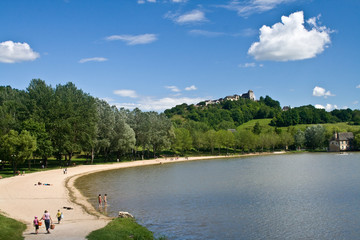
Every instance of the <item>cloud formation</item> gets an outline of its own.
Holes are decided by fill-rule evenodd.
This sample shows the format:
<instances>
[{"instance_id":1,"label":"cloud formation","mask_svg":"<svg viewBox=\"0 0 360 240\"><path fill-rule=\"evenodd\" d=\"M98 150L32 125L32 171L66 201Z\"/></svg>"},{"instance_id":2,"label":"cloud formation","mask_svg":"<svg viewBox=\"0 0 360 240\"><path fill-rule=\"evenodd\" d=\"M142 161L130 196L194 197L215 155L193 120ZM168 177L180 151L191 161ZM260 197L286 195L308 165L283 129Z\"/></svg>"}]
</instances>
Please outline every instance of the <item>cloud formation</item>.
<instances>
[{"instance_id":1,"label":"cloud formation","mask_svg":"<svg viewBox=\"0 0 360 240\"><path fill-rule=\"evenodd\" d=\"M197 87L195 85L191 85L191 86L185 88L186 91L190 91L197 90Z\"/></svg>"},{"instance_id":2,"label":"cloud formation","mask_svg":"<svg viewBox=\"0 0 360 240\"><path fill-rule=\"evenodd\" d=\"M120 90L115 90L114 93L115 94L119 96L123 97L138 98L138 96L134 90L131 90L124 89Z\"/></svg>"},{"instance_id":3,"label":"cloud formation","mask_svg":"<svg viewBox=\"0 0 360 240\"><path fill-rule=\"evenodd\" d=\"M32 61L40 57L40 54L32 50L28 44L24 42L24 43L10 41L0 42L0 62L5 63L14 63L26 61Z\"/></svg>"},{"instance_id":4,"label":"cloud formation","mask_svg":"<svg viewBox=\"0 0 360 240\"><path fill-rule=\"evenodd\" d=\"M194 30L190 30L189 33L193 35L209 37L216 37L221 36L226 34L222 32L216 32L203 30L195 29Z\"/></svg>"},{"instance_id":5,"label":"cloud formation","mask_svg":"<svg viewBox=\"0 0 360 240\"><path fill-rule=\"evenodd\" d=\"M231 0L229 4L225 5L220 5L217 7L221 7L229 10L236 11L240 17L241 16L246 17L255 13L260 13L271 10L281 4L288 3L288 2L292 2L295 0L246 0L248 1Z\"/></svg>"},{"instance_id":6,"label":"cloud formation","mask_svg":"<svg viewBox=\"0 0 360 240\"><path fill-rule=\"evenodd\" d=\"M360 88L360 84L356 86L356 88Z\"/></svg>"},{"instance_id":7,"label":"cloud formation","mask_svg":"<svg viewBox=\"0 0 360 240\"><path fill-rule=\"evenodd\" d=\"M257 65L256 63L253 62L249 63L239 64L238 67L243 68L248 68L257 67L255 66L263 67L263 64L259 64Z\"/></svg>"},{"instance_id":8,"label":"cloud formation","mask_svg":"<svg viewBox=\"0 0 360 240\"><path fill-rule=\"evenodd\" d=\"M326 97L331 96L336 96L332 94L331 93L330 91L326 91L325 89L321 87L315 86L313 90L313 96L320 97L328 98Z\"/></svg>"},{"instance_id":9,"label":"cloud formation","mask_svg":"<svg viewBox=\"0 0 360 240\"><path fill-rule=\"evenodd\" d=\"M168 12L164 17L172 20L176 23L179 24L187 24L203 22L207 21L206 16L205 18L205 13L199 10L193 10L193 11L186 13L182 15L174 14L170 12Z\"/></svg>"},{"instance_id":10,"label":"cloud formation","mask_svg":"<svg viewBox=\"0 0 360 240\"><path fill-rule=\"evenodd\" d=\"M338 109L338 106L336 105L328 104L325 106L319 104L315 104L315 108L321 109L325 109L327 111L331 111L335 109Z\"/></svg>"},{"instance_id":11,"label":"cloud formation","mask_svg":"<svg viewBox=\"0 0 360 240\"><path fill-rule=\"evenodd\" d=\"M151 43L157 40L158 39L156 34L144 34L140 35L113 35L105 38L106 40L111 41L119 40L124 42L128 45L132 45L147 44Z\"/></svg>"},{"instance_id":12,"label":"cloud formation","mask_svg":"<svg viewBox=\"0 0 360 240\"><path fill-rule=\"evenodd\" d=\"M79 59L79 63L94 62L103 62L108 60L107 58L99 57L95 57L91 58L84 58L80 60Z\"/></svg>"},{"instance_id":13,"label":"cloud formation","mask_svg":"<svg viewBox=\"0 0 360 240\"><path fill-rule=\"evenodd\" d=\"M180 92L181 91L178 87L174 86L165 86L165 88L169 89L174 92Z\"/></svg>"},{"instance_id":14,"label":"cloud formation","mask_svg":"<svg viewBox=\"0 0 360 240\"><path fill-rule=\"evenodd\" d=\"M304 15L302 11L291 13L289 17L285 16L281 17L281 23L277 23L270 27L265 25L260 28L260 32L259 41L252 44L247 53L251 55L257 60L286 61L302 60L305 59L313 58L317 55L323 52L325 47L330 43L330 30L325 27L319 27L316 23L317 18L312 18L306 22L312 27L311 30L307 30L304 25Z\"/></svg>"},{"instance_id":15,"label":"cloud formation","mask_svg":"<svg viewBox=\"0 0 360 240\"><path fill-rule=\"evenodd\" d=\"M110 104L115 105L120 108L122 107L128 109L140 108L143 111L156 111L160 112L171 108L184 103L189 104L195 104L205 100L206 99L198 98L191 98L183 97L179 98L175 97L167 97L158 99L149 97L147 97L140 99L135 103L112 103Z\"/></svg>"}]
</instances>

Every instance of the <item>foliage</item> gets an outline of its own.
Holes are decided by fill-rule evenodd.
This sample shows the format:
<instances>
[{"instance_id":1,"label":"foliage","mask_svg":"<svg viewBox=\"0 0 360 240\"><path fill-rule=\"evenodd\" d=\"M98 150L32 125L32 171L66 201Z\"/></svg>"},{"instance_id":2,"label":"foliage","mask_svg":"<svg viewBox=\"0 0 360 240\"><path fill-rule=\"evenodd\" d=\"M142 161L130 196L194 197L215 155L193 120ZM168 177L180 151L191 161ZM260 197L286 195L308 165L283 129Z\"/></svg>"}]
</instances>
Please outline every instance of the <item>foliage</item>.
<instances>
[{"instance_id":1,"label":"foliage","mask_svg":"<svg viewBox=\"0 0 360 240\"><path fill-rule=\"evenodd\" d=\"M305 143L308 148L313 149L319 148L324 146L325 136L325 129L324 127L320 125L316 125L316 126L307 127L305 131Z\"/></svg>"},{"instance_id":2,"label":"foliage","mask_svg":"<svg viewBox=\"0 0 360 240\"><path fill-rule=\"evenodd\" d=\"M0 240L20 240L25 238L22 235L23 231L25 231L26 227L27 226L23 223L22 223L10 218L8 218L0 214Z\"/></svg>"},{"instance_id":3,"label":"foliage","mask_svg":"<svg viewBox=\"0 0 360 240\"><path fill-rule=\"evenodd\" d=\"M33 153L36 149L36 139L30 135L29 131L24 130L19 134L14 130L10 130L9 133L1 137L0 147L1 151L1 155L4 160L11 162L13 169L14 174L17 170L17 166L22 163L26 160L31 158Z\"/></svg>"},{"instance_id":4,"label":"foliage","mask_svg":"<svg viewBox=\"0 0 360 240\"><path fill-rule=\"evenodd\" d=\"M116 218L103 228L95 231L91 232L86 238L90 240L100 240L104 239L111 240L150 240L154 239L153 233L148 230L144 227L138 224L135 220L128 218Z\"/></svg>"}]
</instances>

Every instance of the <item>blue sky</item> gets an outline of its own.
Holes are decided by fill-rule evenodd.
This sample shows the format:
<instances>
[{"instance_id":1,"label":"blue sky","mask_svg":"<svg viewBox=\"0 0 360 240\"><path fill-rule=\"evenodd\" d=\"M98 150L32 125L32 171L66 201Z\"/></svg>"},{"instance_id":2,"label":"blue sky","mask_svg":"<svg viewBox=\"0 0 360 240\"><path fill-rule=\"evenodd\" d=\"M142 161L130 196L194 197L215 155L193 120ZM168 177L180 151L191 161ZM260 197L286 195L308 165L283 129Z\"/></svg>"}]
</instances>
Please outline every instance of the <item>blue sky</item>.
<instances>
[{"instance_id":1,"label":"blue sky","mask_svg":"<svg viewBox=\"0 0 360 240\"><path fill-rule=\"evenodd\" d=\"M52 86L72 82L86 93L105 100L114 105L131 109L137 107L144 111L161 111L183 103L190 104L209 99L216 99L229 95L246 93L251 88L257 97L268 95L285 106L295 107L309 104L329 110L347 108L360 109L360 63L359 59L360 17L360 0L201 0L30 0L1 0L0 6L0 84L26 90L32 78L40 78Z\"/></svg>"}]
</instances>

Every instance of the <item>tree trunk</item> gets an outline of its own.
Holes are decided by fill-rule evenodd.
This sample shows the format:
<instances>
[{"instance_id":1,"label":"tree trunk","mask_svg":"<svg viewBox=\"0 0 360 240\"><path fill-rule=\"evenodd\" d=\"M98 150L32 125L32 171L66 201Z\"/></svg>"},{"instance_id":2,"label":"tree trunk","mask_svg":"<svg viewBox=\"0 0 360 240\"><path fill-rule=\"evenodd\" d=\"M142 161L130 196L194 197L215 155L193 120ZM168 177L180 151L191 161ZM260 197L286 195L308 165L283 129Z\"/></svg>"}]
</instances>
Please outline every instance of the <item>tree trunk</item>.
<instances>
[{"instance_id":1,"label":"tree trunk","mask_svg":"<svg viewBox=\"0 0 360 240\"><path fill-rule=\"evenodd\" d=\"M93 164L94 158L94 148L92 148L91 151L91 164Z\"/></svg>"}]
</instances>

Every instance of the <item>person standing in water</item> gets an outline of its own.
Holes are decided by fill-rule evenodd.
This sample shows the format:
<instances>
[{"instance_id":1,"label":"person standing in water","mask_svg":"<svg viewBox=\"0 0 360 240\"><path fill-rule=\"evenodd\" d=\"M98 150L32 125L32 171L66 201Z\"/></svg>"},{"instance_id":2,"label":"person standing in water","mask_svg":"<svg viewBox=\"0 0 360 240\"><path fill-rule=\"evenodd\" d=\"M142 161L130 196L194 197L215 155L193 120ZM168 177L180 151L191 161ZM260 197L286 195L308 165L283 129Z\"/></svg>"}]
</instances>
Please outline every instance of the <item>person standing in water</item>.
<instances>
[{"instance_id":1,"label":"person standing in water","mask_svg":"<svg viewBox=\"0 0 360 240\"><path fill-rule=\"evenodd\" d=\"M101 194L99 194L98 199L99 207L103 206L102 205L102 199Z\"/></svg>"},{"instance_id":2,"label":"person standing in water","mask_svg":"<svg viewBox=\"0 0 360 240\"><path fill-rule=\"evenodd\" d=\"M104 205L107 205L107 194L105 194L104 197L103 201L104 199Z\"/></svg>"}]
</instances>

